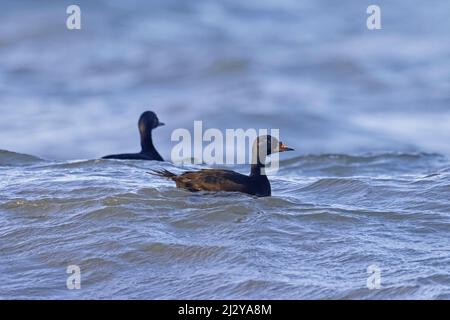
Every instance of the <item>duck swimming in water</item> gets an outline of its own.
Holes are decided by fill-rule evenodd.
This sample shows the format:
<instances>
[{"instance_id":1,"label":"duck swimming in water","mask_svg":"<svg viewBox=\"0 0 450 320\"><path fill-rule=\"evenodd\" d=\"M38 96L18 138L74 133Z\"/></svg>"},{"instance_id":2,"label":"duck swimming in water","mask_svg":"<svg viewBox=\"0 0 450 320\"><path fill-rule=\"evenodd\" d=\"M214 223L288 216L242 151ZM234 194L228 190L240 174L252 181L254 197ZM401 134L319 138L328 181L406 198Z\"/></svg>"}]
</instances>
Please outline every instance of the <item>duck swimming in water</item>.
<instances>
[{"instance_id":1,"label":"duck swimming in water","mask_svg":"<svg viewBox=\"0 0 450 320\"><path fill-rule=\"evenodd\" d=\"M124 160L128 159L135 160L147 160L164 161L153 145L152 136L152 130L160 126L164 126L164 123L160 122L155 113L151 111L145 111L140 117L138 124L140 134L141 146L142 150L138 153L128 154L123 154L109 155L102 158L103 159L119 159Z\"/></svg>"},{"instance_id":2,"label":"duck swimming in water","mask_svg":"<svg viewBox=\"0 0 450 320\"><path fill-rule=\"evenodd\" d=\"M252 159L251 171L249 176L238 173L230 170L214 169L205 169L198 171L190 171L177 175L167 170L154 170L151 174L170 179L174 181L177 187L186 189L190 191L214 191L241 192L256 196L263 197L271 195L271 188L270 183L264 171L266 156L275 153L295 150L290 148L270 135L265 135L257 138L253 145L252 152Z\"/></svg>"}]
</instances>

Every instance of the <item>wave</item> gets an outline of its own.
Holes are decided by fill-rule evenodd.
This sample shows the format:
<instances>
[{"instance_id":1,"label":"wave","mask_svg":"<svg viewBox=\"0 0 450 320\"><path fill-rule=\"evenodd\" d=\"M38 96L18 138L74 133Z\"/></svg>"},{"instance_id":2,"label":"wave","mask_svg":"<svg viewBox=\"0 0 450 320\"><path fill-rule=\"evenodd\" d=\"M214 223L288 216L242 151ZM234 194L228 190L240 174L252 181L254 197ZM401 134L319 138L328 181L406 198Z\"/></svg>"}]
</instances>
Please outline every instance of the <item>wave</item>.
<instances>
[{"instance_id":1,"label":"wave","mask_svg":"<svg viewBox=\"0 0 450 320\"><path fill-rule=\"evenodd\" d=\"M0 166L21 166L35 164L41 162L45 161L44 160L35 156L24 154L9 151L5 150L0 150Z\"/></svg>"},{"instance_id":2,"label":"wave","mask_svg":"<svg viewBox=\"0 0 450 320\"><path fill-rule=\"evenodd\" d=\"M450 163L448 158L441 154L420 152L414 153L389 152L373 154L373 153L351 155L345 154L330 154L308 155L296 157L280 161L280 170L299 171L303 174L311 175L349 176L362 175L376 175L385 174L389 175L399 173L406 174L410 173L417 174L431 174L442 170L449 167Z\"/></svg>"},{"instance_id":3,"label":"wave","mask_svg":"<svg viewBox=\"0 0 450 320\"><path fill-rule=\"evenodd\" d=\"M287 164L294 163L300 161L329 162L359 163L366 163L375 161L380 160L384 160L388 159L408 161L415 160L422 160L431 159L435 160L439 159L442 160L447 159L444 155L437 153L416 152L412 153L394 152L387 152L383 153L375 153L353 154L310 154L296 157L285 160L279 161L283 164Z\"/></svg>"}]
</instances>

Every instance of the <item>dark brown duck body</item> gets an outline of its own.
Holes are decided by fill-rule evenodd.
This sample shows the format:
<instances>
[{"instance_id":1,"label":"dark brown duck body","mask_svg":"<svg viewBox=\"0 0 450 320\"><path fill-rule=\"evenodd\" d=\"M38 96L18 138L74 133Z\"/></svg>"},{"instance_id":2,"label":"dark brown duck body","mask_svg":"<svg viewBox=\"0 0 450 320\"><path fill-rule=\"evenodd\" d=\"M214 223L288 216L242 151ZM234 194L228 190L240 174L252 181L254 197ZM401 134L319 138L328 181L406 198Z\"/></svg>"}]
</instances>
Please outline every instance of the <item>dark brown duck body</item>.
<instances>
[{"instance_id":1,"label":"dark brown duck body","mask_svg":"<svg viewBox=\"0 0 450 320\"><path fill-rule=\"evenodd\" d=\"M240 192L256 196L263 197L271 195L271 185L266 175L252 175L248 176L230 170L210 169L204 169L199 171L189 171L180 175L176 175L166 170L158 171L154 171L154 174L171 179L175 182L177 187L186 189L193 192L198 191L204 191L217 192L221 191L230 192Z\"/></svg>"},{"instance_id":2,"label":"dark brown duck body","mask_svg":"<svg viewBox=\"0 0 450 320\"><path fill-rule=\"evenodd\" d=\"M212 169L204 169L197 171L189 171L182 174L178 175L166 170L154 171L151 174L171 179L175 182L177 187L186 189L190 191L205 191L216 192L220 191L231 192L240 192L260 197L271 196L271 186L267 177L264 173L265 164L265 157L273 153L294 150L287 147L276 139L269 136L263 136L258 138L253 147L253 154L254 160L251 169L250 175L244 175L230 170ZM265 150L262 154L258 151Z\"/></svg>"}]
</instances>

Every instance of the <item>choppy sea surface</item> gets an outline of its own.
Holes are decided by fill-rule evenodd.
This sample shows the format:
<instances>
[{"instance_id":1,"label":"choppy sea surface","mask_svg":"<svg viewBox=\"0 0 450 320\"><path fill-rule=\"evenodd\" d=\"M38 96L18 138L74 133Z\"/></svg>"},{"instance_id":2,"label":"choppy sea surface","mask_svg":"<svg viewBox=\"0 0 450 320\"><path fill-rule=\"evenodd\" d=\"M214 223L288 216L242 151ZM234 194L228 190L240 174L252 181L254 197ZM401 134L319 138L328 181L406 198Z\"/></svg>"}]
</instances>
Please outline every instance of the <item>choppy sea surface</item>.
<instances>
[{"instance_id":1,"label":"choppy sea surface","mask_svg":"<svg viewBox=\"0 0 450 320\"><path fill-rule=\"evenodd\" d=\"M248 299L309 299L313 298L364 299L450 299L450 34L449 1L376 1L381 8L382 30L370 31L366 28L367 8L373 1L280 0L216 1L201 0L107 1L77 1L82 11L82 30L66 29L66 9L73 1L2 1L0 8L0 298L198 299L203 298ZM175 188L172 182L147 175L148 170L164 168L176 172L205 166L177 167L171 163L95 160L107 154L138 151L137 119L144 110L153 110L166 125L154 131L154 142L164 158L170 160L172 131L178 128L193 129L193 120L202 120L204 128L280 128L281 140L297 150L282 157L279 171L271 177L273 197L255 198L240 194L191 193ZM68 265L81 267L81 290L67 290ZM374 266L380 271L381 289L370 290L366 285ZM249 167L239 164L233 169L246 174Z\"/></svg>"},{"instance_id":2,"label":"choppy sea surface","mask_svg":"<svg viewBox=\"0 0 450 320\"><path fill-rule=\"evenodd\" d=\"M400 153L365 155L320 155L302 156L283 161L277 175L271 177L273 197L256 198L236 193L193 193L175 188L172 182L145 174L149 169L166 168L178 172L183 171L168 163L100 160L54 162L2 151L0 155L0 266L1 282L0 297L5 298L200 299L216 298L239 299L308 299L315 298L360 299L373 298L450 299L449 253L450 211L450 163L446 157L436 154L414 153ZM81 267L82 290L69 291L66 287L66 269L70 264ZM367 268L375 266L380 271L381 289L369 290Z\"/></svg>"}]
</instances>

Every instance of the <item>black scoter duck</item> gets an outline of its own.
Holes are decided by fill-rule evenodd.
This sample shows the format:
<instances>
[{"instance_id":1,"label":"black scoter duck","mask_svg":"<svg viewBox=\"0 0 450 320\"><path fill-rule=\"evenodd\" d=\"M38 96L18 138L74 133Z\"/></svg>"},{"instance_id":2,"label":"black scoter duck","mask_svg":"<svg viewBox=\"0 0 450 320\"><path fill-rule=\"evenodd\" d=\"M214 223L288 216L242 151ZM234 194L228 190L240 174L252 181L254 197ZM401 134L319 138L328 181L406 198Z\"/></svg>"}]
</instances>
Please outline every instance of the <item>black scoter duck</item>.
<instances>
[{"instance_id":1,"label":"black scoter duck","mask_svg":"<svg viewBox=\"0 0 450 320\"><path fill-rule=\"evenodd\" d=\"M103 159L140 160L147 160L164 161L153 145L152 136L152 130L160 126L164 126L164 123L160 122L155 113L151 111L145 111L140 117L138 124L140 134L141 146L142 150L138 153L109 155L102 158Z\"/></svg>"},{"instance_id":2,"label":"black scoter duck","mask_svg":"<svg viewBox=\"0 0 450 320\"><path fill-rule=\"evenodd\" d=\"M238 173L230 170L214 169L205 169L198 171L190 171L177 175L167 170L154 170L151 174L170 179L174 181L177 187L186 189L190 191L216 191L241 192L260 197L271 196L271 188L269 180L264 172L266 156L278 152L291 151L295 149L290 148L270 135L265 135L257 138L253 145L252 152L253 161L252 159L251 171L249 176Z\"/></svg>"}]
</instances>

